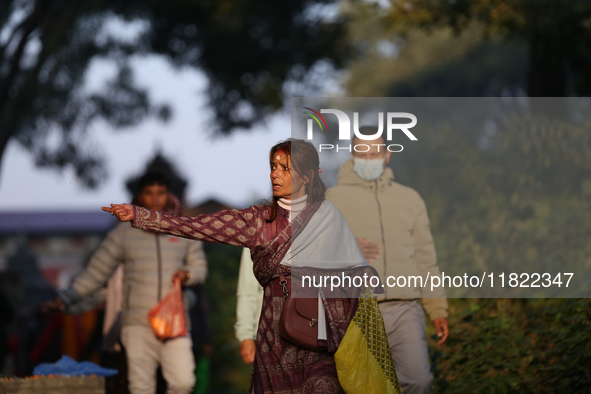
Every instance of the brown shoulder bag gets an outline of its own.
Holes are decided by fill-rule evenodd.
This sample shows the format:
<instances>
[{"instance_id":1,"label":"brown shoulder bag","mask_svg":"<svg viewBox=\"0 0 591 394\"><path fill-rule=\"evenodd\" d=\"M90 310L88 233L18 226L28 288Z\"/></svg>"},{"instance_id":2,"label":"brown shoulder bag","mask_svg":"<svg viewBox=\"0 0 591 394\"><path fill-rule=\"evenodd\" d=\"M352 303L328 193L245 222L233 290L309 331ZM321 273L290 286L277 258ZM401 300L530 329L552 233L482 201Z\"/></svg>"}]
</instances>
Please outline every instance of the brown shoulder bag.
<instances>
[{"instance_id":1,"label":"brown shoulder bag","mask_svg":"<svg viewBox=\"0 0 591 394\"><path fill-rule=\"evenodd\" d=\"M318 346L318 298L293 298L287 290L287 280L285 276L280 276L279 279L282 286L285 299L278 326L278 330L281 337L285 340L301 348L318 352L326 351L326 348ZM271 223L273 236L276 236L276 219Z\"/></svg>"},{"instance_id":2,"label":"brown shoulder bag","mask_svg":"<svg viewBox=\"0 0 591 394\"><path fill-rule=\"evenodd\" d=\"M317 352L327 351L327 348L318 346L318 298L293 298L290 292L286 297L279 322L278 329L280 336L285 340L299 347ZM284 288L284 293L287 293L286 286L287 281L285 277L281 275L280 282Z\"/></svg>"}]
</instances>

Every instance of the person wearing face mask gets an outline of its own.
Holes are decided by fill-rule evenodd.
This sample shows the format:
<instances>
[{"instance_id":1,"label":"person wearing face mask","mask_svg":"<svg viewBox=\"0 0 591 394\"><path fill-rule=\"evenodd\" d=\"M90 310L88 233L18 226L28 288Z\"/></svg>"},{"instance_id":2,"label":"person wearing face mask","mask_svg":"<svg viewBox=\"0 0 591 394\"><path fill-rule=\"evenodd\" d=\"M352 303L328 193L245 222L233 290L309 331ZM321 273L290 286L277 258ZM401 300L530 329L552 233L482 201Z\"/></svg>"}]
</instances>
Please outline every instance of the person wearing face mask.
<instances>
[{"instance_id":1,"label":"person wearing face mask","mask_svg":"<svg viewBox=\"0 0 591 394\"><path fill-rule=\"evenodd\" d=\"M425 277L429 271L431 276L440 274L436 261L436 254L425 204L417 192L394 181L394 174L388 165L392 154L387 151L383 137L372 141L363 141L355 137L352 145L365 144L371 148L366 152L352 152L352 158L340 167L337 186L327 190L326 199L331 202L341 211L357 240L366 259L378 272L381 278L419 276ZM432 380L425 329L425 316L419 300L436 327L440 346L446 341L449 333L447 303L443 290L437 289L433 292L417 287L386 287L379 301L391 351L401 388L404 393L432 393ZM363 134L376 134L377 127L362 127L359 131Z\"/></svg>"}]
</instances>

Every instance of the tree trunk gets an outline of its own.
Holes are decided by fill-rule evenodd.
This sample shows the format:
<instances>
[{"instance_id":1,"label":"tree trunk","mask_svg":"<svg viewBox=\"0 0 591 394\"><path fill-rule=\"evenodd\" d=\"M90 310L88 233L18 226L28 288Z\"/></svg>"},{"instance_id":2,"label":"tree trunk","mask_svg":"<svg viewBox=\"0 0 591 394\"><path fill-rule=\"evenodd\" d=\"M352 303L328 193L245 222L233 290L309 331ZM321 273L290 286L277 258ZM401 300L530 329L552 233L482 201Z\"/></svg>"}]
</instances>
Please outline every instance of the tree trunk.
<instances>
[{"instance_id":1,"label":"tree trunk","mask_svg":"<svg viewBox=\"0 0 591 394\"><path fill-rule=\"evenodd\" d=\"M540 97L564 97L567 95L566 88L566 61L563 49L565 42L561 34L548 34L543 36L538 34L533 36L530 41L530 53L529 78L528 95L533 98ZM566 105L565 100L534 100L532 102L532 111L537 115L553 118L566 116Z\"/></svg>"},{"instance_id":2,"label":"tree trunk","mask_svg":"<svg viewBox=\"0 0 591 394\"><path fill-rule=\"evenodd\" d=\"M6 150L11 134L9 131L4 128L2 123L0 123L0 171L2 167L3 156ZM1 182L1 177L0 180Z\"/></svg>"},{"instance_id":3,"label":"tree trunk","mask_svg":"<svg viewBox=\"0 0 591 394\"><path fill-rule=\"evenodd\" d=\"M564 97L566 94L566 68L563 48L566 43L564 39L559 35L550 35L542 37L538 35L530 39L530 73L528 93L530 97Z\"/></svg>"}]
</instances>

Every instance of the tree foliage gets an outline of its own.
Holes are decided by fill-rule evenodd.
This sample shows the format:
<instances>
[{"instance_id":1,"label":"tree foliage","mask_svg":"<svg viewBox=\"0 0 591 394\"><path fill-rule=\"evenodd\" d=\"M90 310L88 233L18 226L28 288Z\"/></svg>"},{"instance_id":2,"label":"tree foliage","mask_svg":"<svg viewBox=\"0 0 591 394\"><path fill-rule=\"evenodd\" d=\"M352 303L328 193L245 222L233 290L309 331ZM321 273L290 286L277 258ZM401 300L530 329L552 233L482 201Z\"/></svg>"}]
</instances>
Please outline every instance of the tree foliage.
<instances>
[{"instance_id":1,"label":"tree foliage","mask_svg":"<svg viewBox=\"0 0 591 394\"><path fill-rule=\"evenodd\" d=\"M301 81L308 70L320 61L327 60L338 68L347 54L343 38L344 25L341 19L324 17L323 8L331 5L332 0L268 2L249 0L203 1L169 0L95 0L85 1L63 0L8 0L0 3L0 160L9 140L14 138L35 155L38 165L62 168L71 163L78 175L88 186L95 186L102 176L102 162L82 142L85 131L92 122L101 119L116 127L125 127L137 124L149 115L167 119L172 111L166 106L152 104L147 90L136 86L129 63L130 57L152 54L164 56L177 67L191 67L204 71L209 80L207 95L214 114L213 130L226 134L238 128L248 128L282 106L285 96L284 87L285 81ZM84 88L84 80L90 64L97 59L109 59L119 66L118 75L99 92L87 92ZM108 29L114 20L136 32L134 39L126 39Z\"/></svg>"},{"instance_id":2,"label":"tree foliage","mask_svg":"<svg viewBox=\"0 0 591 394\"><path fill-rule=\"evenodd\" d=\"M553 393L559 391L571 393L586 393L591 382L587 366L591 360L591 344L589 340L590 304L589 299L527 299L484 299L478 300L450 300L450 338L444 348L437 348L436 336L432 329L430 339L436 393L475 393L488 392Z\"/></svg>"},{"instance_id":3,"label":"tree foliage","mask_svg":"<svg viewBox=\"0 0 591 394\"><path fill-rule=\"evenodd\" d=\"M467 97L511 95L522 96L527 89L527 42L519 37L504 37L497 33L486 34L483 24L473 20L459 32L444 24L433 25L425 28L410 23L396 24L390 21L390 8L367 2L350 1L344 9L349 25L349 39L357 55L347 68L348 74L346 88L349 96L434 97Z\"/></svg>"},{"instance_id":4,"label":"tree foliage","mask_svg":"<svg viewBox=\"0 0 591 394\"><path fill-rule=\"evenodd\" d=\"M208 278L205 284L205 289L207 293L210 307L210 323L212 330L211 384L209 392L224 393L240 393L248 391L252 369L252 365L245 365L239 354L239 344L235 336L234 327L236 320L236 291L240 261L241 249L233 246L223 245L207 245L206 251L209 269Z\"/></svg>"},{"instance_id":5,"label":"tree foliage","mask_svg":"<svg viewBox=\"0 0 591 394\"><path fill-rule=\"evenodd\" d=\"M573 272L577 278L588 278L591 270L591 247L588 241L591 230L591 164L587 158L591 155L590 122L575 123L525 116L510 117L485 139L479 132L463 133L456 128L442 127L423 140L420 148L409 147L406 155L394 156L393 167L398 180L417 189L427 203L440 266L454 266L459 272L475 265L488 272L502 270L507 273ZM591 359L589 299L450 299L450 338L444 347L437 347L437 338L431 326L431 349L436 392L447 393L511 392L545 393L556 392L587 392L591 379L586 366Z\"/></svg>"},{"instance_id":6,"label":"tree foliage","mask_svg":"<svg viewBox=\"0 0 591 394\"><path fill-rule=\"evenodd\" d=\"M527 77L528 81L524 89L530 97L559 97L571 95L588 95L591 89L591 3L584 0L462 0L447 1L415 0L403 1L391 0L391 7L385 12L384 23L400 31L406 31L413 28L429 31L447 26L457 33L466 30L474 21L483 26L485 36L498 35L507 39L519 39L527 42L529 61Z\"/></svg>"}]
</instances>

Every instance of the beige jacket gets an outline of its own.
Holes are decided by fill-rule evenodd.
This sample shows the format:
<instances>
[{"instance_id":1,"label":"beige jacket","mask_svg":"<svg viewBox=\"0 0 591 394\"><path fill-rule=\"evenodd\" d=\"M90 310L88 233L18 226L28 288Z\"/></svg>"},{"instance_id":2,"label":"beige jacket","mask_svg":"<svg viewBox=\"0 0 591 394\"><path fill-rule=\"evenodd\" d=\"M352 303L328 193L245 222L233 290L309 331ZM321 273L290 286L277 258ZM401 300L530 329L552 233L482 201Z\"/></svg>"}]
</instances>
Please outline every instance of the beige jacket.
<instances>
[{"instance_id":1,"label":"beige jacket","mask_svg":"<svg viewBox=\"0 0 591 394\"><path fill-rule=\"evenodd\" d=\"M342 166L339 173L337 186L327 190L326 199L332 202L342 213L357 238L365 238L379 245L382 253L371 265L375 267L384 283L391 275L396 278L400 276L408 277L420 275L424 281L428 275L441 275L436 261L436 254L425 204L419 194L414 190L395 182L393 172L387 167L381 177L374 181L365 181L354 172L352 160L348 160ZM432 292L427 287L390 287L385 284L383 299L397 299L422 298L422 303L431 320L448 316L444 289L438 288Z\"/></svg>"}]
</instances>

